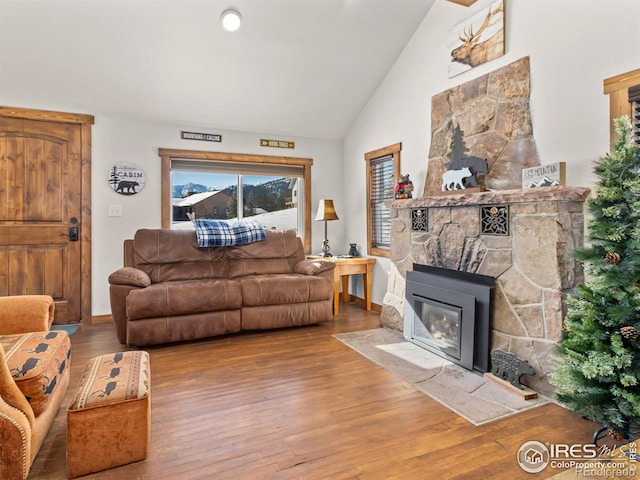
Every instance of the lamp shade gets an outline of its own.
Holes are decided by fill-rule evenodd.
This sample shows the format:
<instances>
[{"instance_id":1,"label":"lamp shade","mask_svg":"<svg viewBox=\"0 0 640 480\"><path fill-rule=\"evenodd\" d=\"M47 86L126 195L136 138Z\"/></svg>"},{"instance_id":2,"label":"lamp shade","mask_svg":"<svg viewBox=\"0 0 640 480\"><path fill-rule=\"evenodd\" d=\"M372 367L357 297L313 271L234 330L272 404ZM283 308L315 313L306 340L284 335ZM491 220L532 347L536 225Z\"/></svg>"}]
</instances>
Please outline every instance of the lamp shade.
<instances>
[{"instance_id":1,"label":"lamp shade","mask_svg":"<svg viewBox=\"0 0 640 480\"><path fill-rule=\"evenodd\" d=\"M333 200L329 199L321 199L319 205L317 214L315 220L320 221L338 220L339 219L337 215L333 204Z\"/></svg>"}]
</instances>

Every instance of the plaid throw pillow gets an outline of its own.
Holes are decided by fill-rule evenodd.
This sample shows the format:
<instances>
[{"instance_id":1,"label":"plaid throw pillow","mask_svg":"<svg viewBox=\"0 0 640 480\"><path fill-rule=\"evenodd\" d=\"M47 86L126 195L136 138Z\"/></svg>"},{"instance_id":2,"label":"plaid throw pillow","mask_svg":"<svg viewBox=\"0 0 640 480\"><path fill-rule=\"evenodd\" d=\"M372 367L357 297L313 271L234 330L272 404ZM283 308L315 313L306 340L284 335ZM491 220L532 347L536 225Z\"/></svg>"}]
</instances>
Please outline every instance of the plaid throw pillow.
<instances>
[{"instance_id":1,"label":"plaid throw pillow","mask_svg":"<svg viewBox=\"0 0 640 480\"><path fill-rule=\"evenodd\" d=\"M251 243L264 240L266 236L262 225L258 222L254 220L224 220L196 219L194 223L199 247L210 247L240 245Z\"/></svg>"}]
</instances>

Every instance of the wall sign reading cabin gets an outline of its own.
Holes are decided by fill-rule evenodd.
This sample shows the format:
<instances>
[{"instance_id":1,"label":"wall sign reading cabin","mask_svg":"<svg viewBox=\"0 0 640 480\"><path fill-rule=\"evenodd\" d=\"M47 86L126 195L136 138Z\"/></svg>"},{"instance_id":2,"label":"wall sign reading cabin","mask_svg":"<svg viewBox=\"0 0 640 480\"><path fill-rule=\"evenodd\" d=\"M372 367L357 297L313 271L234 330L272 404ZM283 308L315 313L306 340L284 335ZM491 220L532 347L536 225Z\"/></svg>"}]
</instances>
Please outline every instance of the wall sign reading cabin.
<instances>
[{"instance_id":1,"label":"wall sign reading cabin","mask_svg":"<svg viewBox=\"0 0 640 480\"><path fill-rule=\"evenodd\" d=\"M108 181L112 189L117 193L124 195L133 195L141 191L145 184L145 174L139 167L131 163L120 163L112 166L109 172Z\"/></svg>"}]
</instances>

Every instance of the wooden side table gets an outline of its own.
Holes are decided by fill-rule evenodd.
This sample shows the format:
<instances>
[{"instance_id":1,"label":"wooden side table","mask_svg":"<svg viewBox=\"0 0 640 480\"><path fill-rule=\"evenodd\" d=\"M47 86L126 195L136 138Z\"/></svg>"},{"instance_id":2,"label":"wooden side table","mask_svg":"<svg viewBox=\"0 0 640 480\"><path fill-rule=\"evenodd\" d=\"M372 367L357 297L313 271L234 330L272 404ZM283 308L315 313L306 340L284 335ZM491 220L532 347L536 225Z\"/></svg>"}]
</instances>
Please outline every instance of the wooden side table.
<instances>
[{"instance_id":1,"label":"wooden side table","mask_svg":"<svg viewBox=\"0 0 640 480\"><path fill-rule=\"evenodd\" d=\"M334 276L334 293L333 304L334 315L339 315L340 280L342 283L342 299L345 304L349 299L348 285L349 275L362 274L364 279L364 284L365 306L366 310L371 310L372 267L376 260L375 258L361 257L353 257L349 258L333 257L308 256L307 258L320 258L335 263Z\"/></svg>"}]
</instances>

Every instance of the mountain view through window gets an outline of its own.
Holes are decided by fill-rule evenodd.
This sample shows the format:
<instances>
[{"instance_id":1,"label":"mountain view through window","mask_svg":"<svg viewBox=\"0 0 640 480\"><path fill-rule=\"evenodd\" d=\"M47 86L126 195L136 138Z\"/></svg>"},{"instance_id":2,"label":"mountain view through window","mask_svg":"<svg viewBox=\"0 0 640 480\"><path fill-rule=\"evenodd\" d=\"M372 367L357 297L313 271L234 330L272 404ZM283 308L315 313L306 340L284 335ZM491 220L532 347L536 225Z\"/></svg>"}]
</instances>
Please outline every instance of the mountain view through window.
<instances>
[{"instance_id":1,"label":"mountain view through window","mask_svg":"<svg viewBox=\"0 0 640 480\"><path fill-rule=\"evenodd\" d=\"M297 177L225 174L196 172L174 171L172 175L172 228L193 229L193 219L233 219L252 218L258 221L267 229L291 229L298 232L301 224L299 203L302 185L301 179Z\"/></svg>"}]
</instances>

